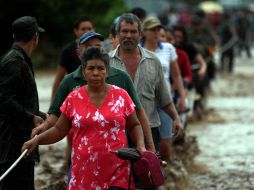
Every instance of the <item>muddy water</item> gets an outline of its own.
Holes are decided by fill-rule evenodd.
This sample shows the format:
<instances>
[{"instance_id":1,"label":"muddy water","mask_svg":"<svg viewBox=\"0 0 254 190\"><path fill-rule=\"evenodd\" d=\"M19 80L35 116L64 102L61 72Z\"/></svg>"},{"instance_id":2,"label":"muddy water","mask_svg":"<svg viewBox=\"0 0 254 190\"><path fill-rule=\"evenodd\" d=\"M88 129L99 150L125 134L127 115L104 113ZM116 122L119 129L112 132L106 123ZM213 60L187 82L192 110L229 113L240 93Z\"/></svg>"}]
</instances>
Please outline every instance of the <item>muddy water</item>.
<instances>
[{"instance_id":1,"label":"muddy water","mask_svg":"<svg viewBox=\"0 0 254 190\"><path fill-rule=\"evenodd\" d=\"M189 134L197 136L200 150L200 155L196 157L195 161L196 165L193 169L194 172L190 174L191 186L189 189L202 190L206 189L210 190L249 190L254 189L254 64L248 60L244 63L238 59L238 63L234 75L219 75L212 85L211 95L208 100L207 105L209 113L205 121L204 122L192 125Z\"/></svg>"},{"instance_id":2,"label":"muddy water","mask_svg":"<svg viewBox=\"0 0 254 190\"><path fill-rule=\"evenodd\" d=\"M56 190L65 189L65 185L67 180L67 172L64 168L65 154L65 147L66 143L65 139L52 145L46 145L40 146L40 150L41 160L39 164L35 168L35 182L36 190L38 189L43 190L41 189ZM40 110L46 112L47 112L50 104L50 99L52 87L54 79L54 73L50 72L40 72L36 74L36 82L37 84L40 103Z\"/></svg>"},{"instance_id":3,"label":"muddy water","mask_svg":"<svg viewBox=\"0 0 254 190\"><path fill-rule=\"evenodd\" d=\"M190 124L187 134L196 136L200 150L200 154L196 157L195 162L188 172L189 185L188 190L250 190L254 189L254 64L247 60L237 59L238 63L234 75L219 75L212 85L210 95L207 104L208 113L206 118L202 122ZM62 168L64 161L64 153L65 141L64 140L54 145L40 147L41 153L41 163L36 168L36 172L35 176L37 189L63 189L63 180L66 180L66 173L63 172ZM47 111L49 104L49 99L54 76L51 74L40 73L36 78L38 87L41 110ZM49 188L50 184L55 184Z\"/></svg>"},{"instance_id":4,"label":"muddy water","mask_svg":"<svg viewBox=\"0 0 254 190\"><path fill-rule=\"evenodd\" d=\"M54 73L52 72L39 72L35 74L36 81L38 90L39 97L40 109L42 111L47 112L48 108L49 108L51 92L54 79Z\"/></svg>"}]
</instances>

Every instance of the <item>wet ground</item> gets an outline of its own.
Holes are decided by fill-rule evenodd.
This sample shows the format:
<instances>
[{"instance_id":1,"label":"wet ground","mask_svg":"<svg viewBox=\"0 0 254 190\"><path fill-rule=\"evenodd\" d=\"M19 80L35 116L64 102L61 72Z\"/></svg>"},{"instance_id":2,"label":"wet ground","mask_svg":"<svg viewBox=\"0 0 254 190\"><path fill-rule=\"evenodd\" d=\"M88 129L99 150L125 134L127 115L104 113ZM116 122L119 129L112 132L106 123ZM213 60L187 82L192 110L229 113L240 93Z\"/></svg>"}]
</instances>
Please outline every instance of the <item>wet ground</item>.
<instances>
[{"instance_id":1,"label":"wet ground","mask_svg":"<svg viewBox=\"0 0 254 190\"><path fill-rule=\"evenodd\" d=\"M198 144L200 154L197 155L196 149L187 148L189 152L184 155L185 160L190 160L191 164L181 169L185 179L188 183L186 190L254 190L254 62L245 58L238 58L236 68L234 74L230 75L226 74L220 74L212 84L210 94L207 103L207 112L205 117L202 122L194 122L189 125L187 135L191 137L189 144ZM40 147L41 153L41 163L36 168L36 183L37 189L63 189L64 181L66 178L65 172L62 168L64 161L64 153L65 141L64 140L54 145ZM53 78L52 74L42 73L37 75L37 83L39 90L39 94L41 110L47 111L49 104L49 99ZM181 180L181 174L180 177L174 180ZM196 155L190 156L191 152ZM196 156L193 162L191 160Z\"/></svg>"},{"instance_id":2,"label":"wet ground","mask_svg":"<svg viewBox=\"0 0 254 190\"><path fill-rule=\"evenodd\" d=\"M233 75L219 75L212 85L211 94L207 102L208 112L209 113L203 122L194 124L190 127L189 134L197 136L200 153L195 159L195 163L192 169L193 173L190 172L191 187L188 189L195 190L254 190L254 62L246 59L237 59L237 66Z\"/></svg>"},{"instance_id":3,"label":"wet ground","mask_svg":"<svg viewBox=\"0 0 254 190\"><path fill-rule=\"evenodd\" d=\"M44 145L40 146L40 150L41 160L39 164L35 168L35 183L36 189L44 190L42 189L53 190L60 190L65 189L67 178L67 171L64 166L65 156L65 146L66 142L64 138L63 140L52 145ZM50 103L50 99L52 87L54 79L54 72L50 71L45 71L36 73L36 81L37 83L40 102L40 110L47 113Z\"/></svg>"}]
</instances>

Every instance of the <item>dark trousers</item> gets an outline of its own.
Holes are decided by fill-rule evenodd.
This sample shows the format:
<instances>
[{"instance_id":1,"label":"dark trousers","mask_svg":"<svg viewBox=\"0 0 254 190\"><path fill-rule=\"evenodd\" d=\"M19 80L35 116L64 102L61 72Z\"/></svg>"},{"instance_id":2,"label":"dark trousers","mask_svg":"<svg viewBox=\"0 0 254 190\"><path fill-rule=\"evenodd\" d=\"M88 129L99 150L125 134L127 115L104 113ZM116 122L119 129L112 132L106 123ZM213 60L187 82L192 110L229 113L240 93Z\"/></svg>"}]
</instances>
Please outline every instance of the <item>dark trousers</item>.
<instances>
[{"instance_id":1,"label":"dark trousers","mask_svg":"<svg viewBox=\"0 0 254 190\"><path fill-rule=\"evenodd\" d=\"M253 57L252 56L251 54L249 45L247 39L244 38L246 37L243 37L239 39L238 44L239 52L241 56L241 52L244 50L245 50L248 57L249 58Z\"/></svg>"},{"instance_id":2,"label":"dark trousers","mask_svg":"<svg viewBox=\"0 0 254 190\"><path fill-rule=\"evenodd\" d=\"M234 52L233 48L231 49L230 49L222 53L221 58L221 70L223 71L228 70L226 71L231 72L233 71L234 63Z\"/></svg>"},{"instance_id":3,"label":"dark trousers","mask_svg":"<svg viewBox=\"0 0 254 190\"><path fill-rule=\"evenodd\" d=\"M160 134L159 127L154 127L156 128L151 128L152 135L154 144L155 146L156 152L159 152L159 145L161 138ZM130 148L134 148L135 146L131 140L130 136L128 134L127 137L128 141L128 145Z\"/></svg>"},{"instance_id":4,"label":"dark trousers","mask_svg":"<svg viewBox=\"0 0 254 190\"><path fill-rule=\"evenodd\" d=\"M34 163L32 162L21 162L17 164L10 172L0 183L0 190L17 190L15 189L22 190L34 190ZM12 163L6 163L0 165L0 175L1 175L10 167Z\"/></svg>"}]
</instances>

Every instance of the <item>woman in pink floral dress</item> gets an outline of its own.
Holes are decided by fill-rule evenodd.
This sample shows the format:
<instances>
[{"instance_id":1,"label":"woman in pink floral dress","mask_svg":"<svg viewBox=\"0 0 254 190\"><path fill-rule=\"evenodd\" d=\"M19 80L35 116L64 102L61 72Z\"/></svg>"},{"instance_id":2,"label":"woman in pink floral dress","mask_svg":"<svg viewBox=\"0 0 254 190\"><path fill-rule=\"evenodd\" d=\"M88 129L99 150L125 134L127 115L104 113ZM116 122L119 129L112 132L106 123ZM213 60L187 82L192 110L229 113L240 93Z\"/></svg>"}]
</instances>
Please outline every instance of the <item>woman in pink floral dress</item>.
<instances>
[{"instance_id":1,"label":"woman in pink floral dress","mask_svg":"<svg viewBox=\"0 0 254 190\"><path fill-rule=\"evenodd\" d=\"M28 149L28 155L37 145L44 144L50 144L58 141L64 137L70 129L68 126L72 126L74 131L72 155L72 165L71 178L67 188L69 190L82 190L131 189L135 189L133 181L130 172L130 165L129 161L120 159L109 151L116 150L120 148L127 147L126 129L132 140L136 145L137 150L141 153L145 151L143 135L142 130L136 115L133 102L125 90L105 82L107 75L109 62L109 58L105 51L98 47L91 47L82 55L83 72L88 84L70 93L61 107L62 114L54 127L30 140L23 145L22 150Z\"/></svg>"}]
</instances>

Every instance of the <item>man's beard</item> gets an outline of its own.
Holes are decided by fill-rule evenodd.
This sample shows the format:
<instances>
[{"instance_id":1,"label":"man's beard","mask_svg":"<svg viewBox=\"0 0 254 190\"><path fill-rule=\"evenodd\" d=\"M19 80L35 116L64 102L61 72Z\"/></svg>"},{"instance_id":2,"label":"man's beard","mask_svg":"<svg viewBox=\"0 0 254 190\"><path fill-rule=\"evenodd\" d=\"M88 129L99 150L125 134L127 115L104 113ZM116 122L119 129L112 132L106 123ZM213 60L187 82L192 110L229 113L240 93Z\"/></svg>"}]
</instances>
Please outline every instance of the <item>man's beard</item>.
<instances>
[{"instance_id":1,"label":"man's beard","mask_svg":"<svg viewBox=\"0 0 254 190\"><path fill-rule=\"evenodd\" d=\"M121 47L124 49L129 50L136 48L138 44L138 42L134 40L125 39L125 41L124 39L121 43Z\"/></svg>"}]
</instances>

